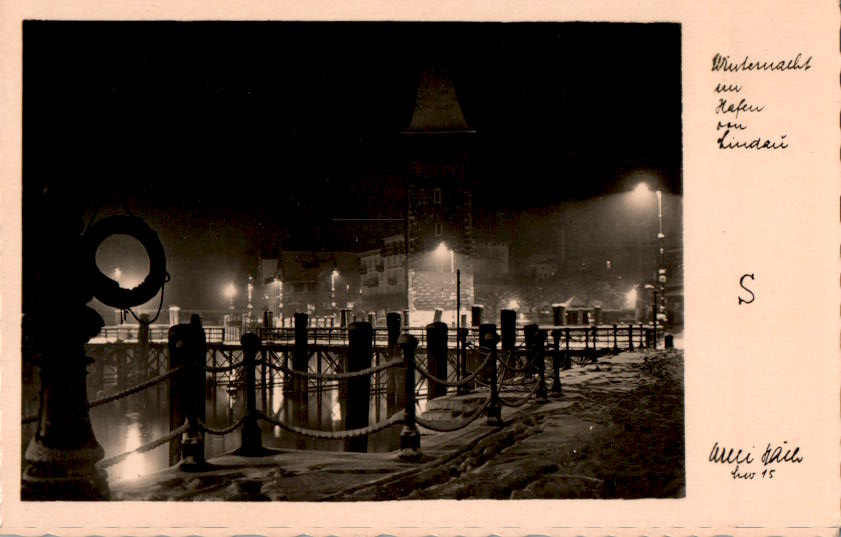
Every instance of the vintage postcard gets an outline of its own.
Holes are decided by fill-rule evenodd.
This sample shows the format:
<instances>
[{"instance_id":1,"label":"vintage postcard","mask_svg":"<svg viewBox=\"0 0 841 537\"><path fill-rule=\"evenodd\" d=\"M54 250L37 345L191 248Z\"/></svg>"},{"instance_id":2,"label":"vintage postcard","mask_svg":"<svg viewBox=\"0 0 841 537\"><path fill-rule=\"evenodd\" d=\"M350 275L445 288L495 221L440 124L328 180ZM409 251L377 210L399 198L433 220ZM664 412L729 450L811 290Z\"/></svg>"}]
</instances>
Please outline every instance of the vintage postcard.
<instances>
[{"instance_id":1,"label":"vintage postcard","mask_svg":"<svg viewBox=\"0 0 841 537\"><path fill-rule=\"evenodd\" d=\"M29 535L837 535L841 513L840 180L838 4L720 1L705 4L660 2L271 4L2 3L2 340L2 534Z\"/></svg>"}]
</instances>

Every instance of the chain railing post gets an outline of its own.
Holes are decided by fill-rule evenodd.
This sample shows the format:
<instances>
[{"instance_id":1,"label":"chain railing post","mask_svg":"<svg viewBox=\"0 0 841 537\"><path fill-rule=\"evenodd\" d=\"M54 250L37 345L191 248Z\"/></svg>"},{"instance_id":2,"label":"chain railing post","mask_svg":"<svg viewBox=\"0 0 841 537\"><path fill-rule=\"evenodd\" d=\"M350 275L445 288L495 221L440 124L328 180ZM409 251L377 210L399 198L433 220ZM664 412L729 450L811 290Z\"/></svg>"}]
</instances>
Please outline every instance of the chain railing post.
<instances>
[{"instance_id":1,"label":"chain railing post","mask_svg":"<svg viewBox=\"0 0 841 537\"><path fill-rule=\"evenodd\" d=\"M538 372L538 381L539 383L536 394L538 401L543 402L547 401L548 395L545 379L545 348L548 335L547 330L541 329L537 332L535 344L536 346L537 356L535 361Z\"/></svg>"},{"instance_id":2,"label":"chain railing post","mask_svg":"<svg viewBox=\"0 0 841 537\"><path fill-rule=\"evenodd\" d=\"M371 379L370 375L347 379L347 410L345 424L347 430L367 427L370 404L370 391ZM348 354L348 372L359 371L371 367L373 330L372 325L367 322L353 322L348 328L349 349ZM364 435L345 439L345 451L362 452L367 452L368 435Z\"/></svg>"},{"instance_id":3,"label":"chain railing post","mask_svg":"<svg viewBox=\"0 0 841 537\"><path fill-rule=\"evenodd\" d=\"M639 327L639 348L641 351L644 347L644 339L645 333L644 324L640 322Z\"/></svg>"},{"instance_id":4,"label":"chain railing post","mask_svg":"<svg viewBox=\"0 0 841 537\"><path fill-rule=\"evenodd\" d=\"M183 425L187 417L188 393L188 379L186 369L169 378L169 430L173 430ZM188 355L185 349L188 341L189 325L179 324L169 328L168 335L168 369L172 370L181 367L186 367ZM182 440L180 436L169 441L169 456L168 463L170 467L175 465L182 459Z\"/></svg>"},{"instance_id":5,"label":"chain railing post","mask_svg":"<svg viewBox=\"0 0 841 537\"><path fill-rule=\"evenodd\" d=\"M628 350L632 352L634 351L633 332L633 324L629 324L628 327Z\"/></svg>"},{"instance_id":6,"label":"chain railing post","mask_svg":"<svg viewBox=\"0 0 841 537\"><path fill-rule=\"evenodd\" d=\"M405 408L406 395L404 378L405 370L398 367L392 367L388 369L387 404L387 416L392 416L402 408ZM389 361L397 359L400 351L398 341L400 336L401 320L401 314L398 312L389 312L386 317L388 344L388 357Z\"/></svg>"},{"instance_id":7,"label":"chain railing post","mask_svg":"<svg viewBox=\"0 0 841 537\"><path fill-rule=\"evenodd\" d=\"M553 368L553 378L552 393L558 395L562 393L561 381L559 373L561 360L560 345L560 341L563 331L560 329L554 329L550 332L553 339L552 366Z\"/></svg>"},{"instance_id":8,"label":"chain railing post","mask_svg":"<svg viewBox=\"0 0 841 537\"><path fill-rule=\"evenodd\" d=\"M563 369L567 370L571 368L571 358L570 349L571 331L568 327L564 329L565 345L565 353L563 363Z\"/></svg>"},{"instance_id":9,"label":"chain railing post","mask_svg":"<svg viewBox=\"0 0 841 537\"><path fill-rule=\"evenodd\" d=\"M618 341L618 325L614 323L612 326L613 342L613 353L617 353L619 352Z\"/></svg>"},{"instance_id":10,"label":"chain railing post","mask_svg":"<svg viewBox=\"0 0 841 537\"><path fill-rule=\"evenodd\" d=\"M468 376L467 363L467 342L469 331L469 329L465 327L459 327L457 334L459 345L457 362L460 369L460 378L464 379ZM472 383L467 383L461 384L457 387L457 394L462 395L469 393L472 389Z\"/></svg>"},{"instance_id":11,"label":"chain railing post","mask_svg":"<svg viewBox=\"0 0 841 537\"><path fill-rule=\"evenodd\" d=\"M241 432L241 446L234 452L238 455L245 456L259 456L266 453L262 445L262 433L258 421L258 415L256 401L256 357L261 344L260 338L252 332L246 332L241 338L243 353L243 365L245 377L245 391L246 413Z\"/></svg>"},{"instance_id":12,"label":"chain railing post","mask_svg":"<svg viewBox=\"0 0 841 537\"><path fill-rule=\"evenodd\" d=\"M535 356L537 340L537 335L539 328L537 324L531 323L523 327L524 340L528 355L526 356L527 363ZM534 374L536 367L536 359L534 364L525 371L524 372L524 376L528 376L530 379L534 379ZM512 365L518 368L518 364L515 361Z\"/></svg>"},{"instance_id":13,"label":"chain railing post","mask_svg":"<svg viewBox=\"0 0 841 537\"><path fill-rule=\"evenodd\" d=\"M598 329L596 325L591 327L592 334L592 338L593 346L592 344L591 362L595 364L598 360L598 352L597 341Z\"/></svg>"},{"instance_id":14,"label":"chain railing post","mask_svg":"<svg viewBox=\"0 0 841 537\"><path fill-rule=\"evenodd\" d=\"M590 332L589 327L585 326L584 328L583 326L585 337L585 356L589 356L590 348Z\"/></svg>"},{"instance_id":15,"label":"chain railing post","mask_svg":"<svg viewBox=\"0 0 841 537\"><path fill-rule=\"evenodd\" d=\"M490 403L487 410L487 423L493 425L502 425L501 412L501 405L499 400L497 380L497 348L500 338L496 331L496 325L492 324L482 324L480 327L480 343L483 348L492 354L489 363Z\"/></svg>"},{"instance_id":16,"label":"chain railing post","mask_svg":"<svg viewBox=\"0 0 841 537\"><path fill-rule=\"evenodd\" d=\"M415 354L418 344L418 339L414 336L405 333L399 336L398 343L402 350L405 373L404 380L404 388L406 395L405 416L404 425L400 434L400 440L401 458L411 460L418 460L420 456L420 437L415 420L416 415L415 402Z\"/></svg>"},{"instance_id":17,"label":"chain railing post","mask_svg":"<svg viewBox=\"0 0 841 537\"><path fill-rule=\"evenodd\" d=\"M434 322L427 325L426 329L427 337L427 369L431 375L446 380L448 367L447 350L448 327L444 322ZM436 383L427 379L427 400L447 395L447 387Z\"/></svg>"}]
</instances>

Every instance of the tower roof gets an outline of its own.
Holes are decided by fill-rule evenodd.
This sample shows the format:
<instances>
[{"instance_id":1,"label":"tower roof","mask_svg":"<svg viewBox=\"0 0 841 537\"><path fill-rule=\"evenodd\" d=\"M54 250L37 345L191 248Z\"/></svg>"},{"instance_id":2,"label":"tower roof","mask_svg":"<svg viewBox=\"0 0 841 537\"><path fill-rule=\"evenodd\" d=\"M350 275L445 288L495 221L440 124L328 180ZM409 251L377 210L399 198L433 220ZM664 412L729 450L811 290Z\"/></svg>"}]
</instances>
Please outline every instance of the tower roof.
<instances>
[{"instance_id":1,"label":"tower roof","mask_svg":"<svg viewBox=\"0 0 841 537\"><path fill-rule=\"evenodd\" d=\"M447 72L442 68L427 68L422 73L417 93L414 112L411 122L404 132L409 133L461 132L473 132L466 122L452 81Z\"/></svg>"}]
</instances>

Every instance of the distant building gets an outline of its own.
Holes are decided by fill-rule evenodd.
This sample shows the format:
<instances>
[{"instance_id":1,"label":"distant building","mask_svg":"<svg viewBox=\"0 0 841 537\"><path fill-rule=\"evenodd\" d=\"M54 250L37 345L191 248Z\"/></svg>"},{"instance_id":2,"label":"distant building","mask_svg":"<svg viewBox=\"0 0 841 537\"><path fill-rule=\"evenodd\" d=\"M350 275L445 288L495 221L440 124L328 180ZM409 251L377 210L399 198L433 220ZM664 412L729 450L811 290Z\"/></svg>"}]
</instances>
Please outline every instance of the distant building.
<instances>
[{"instance_id":1,"label":"distant building","mask_svg":"<svg viewBox=\"0 0 841 537\"><path fill-rule=\"evenodd\" d=\"M404 235L393 235L383 239L383 245L379 248L365 251L359 254L359 271L361 282L359 301L361 307L384 315L389 311L402 311L406 306L406 288Z\"/></svg>"},{"instance_id":2,"label":"distant building","mask_svg":"<svg viewBox=\"0 0 841 537\"><path fill-rule=\"evenodd\" d=\"M357 254L350 252L295 251L282 251L278 258L260 259L258 281L262 283L262 309L271 313L273 324L278 325L285 319L291 318L295 312L304 312L314 317L326 317L338 315L339 309L353 307L353 302L359 295L359 260Z\"/></svg>"},{"instance_id":3,"label":"distant building","mask_svg":"<svg viewBox=\"0 0 841 537\"><path fill-rule=\"evenodd\" d=\"M466 311L473 300L473 264L474 244L472 194L472 170L469 156L475 141L475 131L469 127L463 115L452 81L443 69L428 69L423 72L417 94L413 118L403 134L406 143L407 167L409 238L409 308L411 325L421 326L433 320L436 308L444 311L442 320L454 325L456 318L456 269L461 272L461 297L462 312Z\"/></svg>"},{"instance_id":4,"label":"distant building","mask_svg":"<svg viewBox=\"0 0 841 537\"><path fill-rule=\"evenodd\" d=\"M552 278L556 276L560 269L560 264L554 255L542 254L533 254L527 258L523 264L522 271L526 277L534 279L538 281L544 281Z\"/></svg>"}]
</instances>

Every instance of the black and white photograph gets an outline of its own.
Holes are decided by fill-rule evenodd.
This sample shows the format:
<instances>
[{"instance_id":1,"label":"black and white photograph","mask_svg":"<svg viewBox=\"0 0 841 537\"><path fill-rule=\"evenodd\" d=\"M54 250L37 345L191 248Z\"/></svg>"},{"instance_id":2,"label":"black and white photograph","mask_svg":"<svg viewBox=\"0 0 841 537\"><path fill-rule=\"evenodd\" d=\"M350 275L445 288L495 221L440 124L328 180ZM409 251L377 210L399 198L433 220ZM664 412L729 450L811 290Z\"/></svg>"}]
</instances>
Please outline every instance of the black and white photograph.
<instances>
[{"instance_id":1,"label":"black and white photograph","mask_svg":"<svg viewBox=\"0 0 841 537\"><path fill-rule=\"evenodd\" d=\"M20 494L22 502L118 501L350 502L354 501L686 498L684 331L684 295L682 26L680 22L96 21L23 20L22 61L22 257Z\"/></svg>"}]
</instances>

